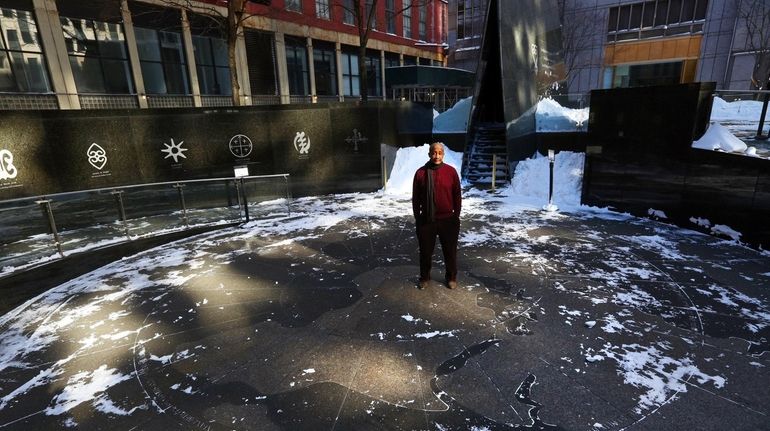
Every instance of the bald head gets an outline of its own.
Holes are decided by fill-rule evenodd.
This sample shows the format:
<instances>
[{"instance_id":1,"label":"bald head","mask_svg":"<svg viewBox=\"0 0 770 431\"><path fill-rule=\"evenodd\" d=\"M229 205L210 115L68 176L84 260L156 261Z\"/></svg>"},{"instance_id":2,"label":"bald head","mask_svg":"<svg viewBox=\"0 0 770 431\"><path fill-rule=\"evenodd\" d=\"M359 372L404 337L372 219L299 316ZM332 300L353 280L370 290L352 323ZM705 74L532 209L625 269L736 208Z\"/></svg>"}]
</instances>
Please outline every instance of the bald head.
<instances>
[{"instance_id":1,"label":"bald head","mask_svg":"<svg viewBox=\"0 0 770 431\"><path fill-rule=\"evenodd\" d=\"M430 145L429 150L429 157L431 162L436 165L443 163L444 153L444 145L440 142L435 142Z\"/></svg>"}]
</instances>

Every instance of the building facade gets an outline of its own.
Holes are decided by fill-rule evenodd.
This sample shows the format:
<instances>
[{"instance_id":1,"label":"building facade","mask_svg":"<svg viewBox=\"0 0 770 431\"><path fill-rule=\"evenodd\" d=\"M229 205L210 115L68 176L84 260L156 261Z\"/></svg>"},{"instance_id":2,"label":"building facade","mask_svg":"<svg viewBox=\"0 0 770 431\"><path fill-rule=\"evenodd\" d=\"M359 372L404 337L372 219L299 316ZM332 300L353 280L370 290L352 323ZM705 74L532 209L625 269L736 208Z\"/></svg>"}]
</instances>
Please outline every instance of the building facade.
<instances>
[{"instance_id":1,"label":"building facade","mask_svg":"<svg viewBox=\"0 0 770 431\"><path fill-rule=\"evenodd\" d=\"M226 2L176 2L168 0L0 0L0 109L79 109L231 106L234 102L227 42L221 24L227 15ZM412 2L408 0L377 1L365 58L360 58L358 28L355 23L352 0L272 0L269 5L248 4L248 16L234 45L238 80L237 99L241 105L356 100L361 96L359 62L365 62L367 71L367 92L370 98L386 98L385 67L412 64L443 65L447 6L444 0ZM361 0L362 8L369 8L372 3Z\"/></svg>"},{"instance_id":2,"label":"building facade","mask_svg":"<svg viewBox=\"0 0 770 431\"><path fill-rule=\"evenodd\" d=\"M756 40L752 41L749 30L752 18L744 8L752 2L741 0L559 0L562 26L562 46L567 74L564 91L571 94L584 94L593 89L693 82L698 81L715 81L718 89L733 90L752 90L756 85L756 78L752 79L752 73L758 61L757 51L767 51L770 46L758 46ZM478 18L478 10L483 10L488 0L451 0L449 4L448 49L447 57L449 66L475 70L478 48L481 42L479 24L483 25L483 17Z\"/></svg>"}]
</instances>

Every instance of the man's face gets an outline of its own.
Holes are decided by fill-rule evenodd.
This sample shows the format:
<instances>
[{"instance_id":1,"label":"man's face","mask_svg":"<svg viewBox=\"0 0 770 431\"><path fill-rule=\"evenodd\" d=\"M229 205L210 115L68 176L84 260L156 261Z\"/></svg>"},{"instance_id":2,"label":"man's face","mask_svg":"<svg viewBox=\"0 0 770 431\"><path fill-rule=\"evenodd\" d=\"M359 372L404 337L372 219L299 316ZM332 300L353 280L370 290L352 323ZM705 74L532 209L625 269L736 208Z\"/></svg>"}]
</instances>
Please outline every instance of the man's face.
<instances>
[{"instance_id":1,"label":"man's face","mask_svg":"<svg viewBox=\"0 0 770 431\"><path fill-rule=\"evenodd\" d=\"M432 163L437 165L443 163L444 154L444 150L442 146L438 145L431 145L429 152L429 157Z\"/></svg>"}]
</instances>

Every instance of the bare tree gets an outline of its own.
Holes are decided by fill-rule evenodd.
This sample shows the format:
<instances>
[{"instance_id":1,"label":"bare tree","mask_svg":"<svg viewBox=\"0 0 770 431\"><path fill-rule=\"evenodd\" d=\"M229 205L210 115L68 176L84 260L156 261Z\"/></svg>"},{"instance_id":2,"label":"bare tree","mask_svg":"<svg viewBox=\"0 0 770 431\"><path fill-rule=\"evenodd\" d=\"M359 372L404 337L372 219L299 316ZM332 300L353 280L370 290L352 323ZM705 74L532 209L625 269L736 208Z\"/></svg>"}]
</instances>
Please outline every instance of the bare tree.
<instances>
[{"instance_id":1,"label":"bare tree","mask_svg":"<svg viewBox=\"0 0 770 431\"><path fill-rule=\"evenodd\" d=\"M371 32L374 28L377 6L380 0L336 0L334 4L344 13L348 13L353 16L359 39L358 55L359 83L360 97L363 102L368 101L368 77L366 63L366 51ZM393 20L402 15L404 11L414 8L425 6L432 0L402 0L402 7L393 11Z\"/></svg>"},{"instance_id":2,"label":"bare tree","mask_svg":"<svg viewBox=\"0 0 770 431\"><path fill-rule=\"evenodd\" d=\"M270 5L271 0L223 0L208 3L198 0L161 0L167 5L181 8L189 12L211 18L212 25L218 27L220 32L226 38L233 106L241 106L240 93L240 86L238 78L238 69L236 59L236 44L238 37L242 34L245 21L258 14L252 6L256 4ZM214 3L222 6L218 8ZM227 9L222 13L222 8Z\"/></svg>"},{"instance_id":3,"label":"bare tree","mask_svg":"<svg viewBox=\"0 0 770 431\"><path fill-rule=\"evenodd\" d=\"M558 10L561 27L561 41L564 64L565 86L570 89L582 69L594 65L593 53L586 55L585 50L593 50L596 22L601 22L602 17L599 10L595 7L579 7L575 0L558 0Z\"/></svg>"},{"instance_id":4,"label":"bare tree","mask_svg":"<svg viewBox=\"0 0 770 431\"><path fill-rule=\"evenodd\" d=\"M770 86L770 0L735 0L736 4L737 17L745 24L746 36L746 48L753 54L755 62L752 72L751 81L754 89L761 90L767 90Z\"/></svg>"}]
</instances>

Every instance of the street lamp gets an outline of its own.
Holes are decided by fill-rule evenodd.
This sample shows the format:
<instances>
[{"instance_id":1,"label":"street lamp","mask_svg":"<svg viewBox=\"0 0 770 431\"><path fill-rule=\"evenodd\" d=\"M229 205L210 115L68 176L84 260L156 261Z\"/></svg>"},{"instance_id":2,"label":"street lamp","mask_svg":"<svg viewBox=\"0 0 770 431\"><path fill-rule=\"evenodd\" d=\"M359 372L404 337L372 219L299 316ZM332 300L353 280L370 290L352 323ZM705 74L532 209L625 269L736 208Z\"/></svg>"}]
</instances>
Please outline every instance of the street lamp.
<instances>
[{"instance_id":1,"label":"street lamp","mask_svg":"<svg viewBox=\"0 0 770 431\"><path fill-rule=\"evenodd\" d=\"M557 211L558 207L553 204L553 176L555 157L555 151L552 149L548 149L549 169L549 189L548 204L543 207L543 211L553 212Z\"/></svg>"}]
</instances>

